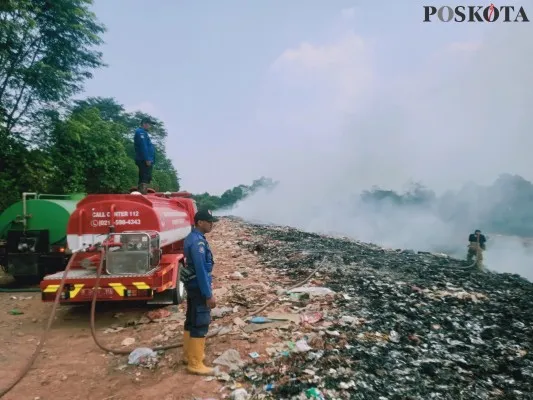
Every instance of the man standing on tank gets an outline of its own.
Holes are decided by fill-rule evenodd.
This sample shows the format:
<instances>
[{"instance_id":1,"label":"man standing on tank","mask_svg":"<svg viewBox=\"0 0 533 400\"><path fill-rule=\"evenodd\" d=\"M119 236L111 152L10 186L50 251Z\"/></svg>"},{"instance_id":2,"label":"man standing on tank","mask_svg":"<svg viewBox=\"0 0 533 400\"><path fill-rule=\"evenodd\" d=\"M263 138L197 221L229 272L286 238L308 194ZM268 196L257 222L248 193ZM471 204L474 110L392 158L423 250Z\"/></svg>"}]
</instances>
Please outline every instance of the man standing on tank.
<instances>
[{"instance_id":1,"label":"man standing on tank","mask_svg":"<svg viewBox=\"0 0 533 400\"><path fill-rule=\"evenodd\" d=\"M184 361L187 365L188 372L201 375L213 375L213 369L205 366L203 362L205 355L205 342L211 320L211 309L217 306L212 291L212 272L214 264L213 256L205 234L212 231L214 222L219 221L207 210L199 210L194 217L195 226L191 232L184 241L184 253L186 260L186 266L181 271L181 279L184 283L187 291L187 303L186 318L184 328Z\"/></svg>"},{"instance_id":2,"label":"man standing on tank","mask_svg":"<svg viewBox=\"0 0 533 400\"><path fill-rule=\"evenodd\" d=\"M143 194L147 193L148 186L151 182L152 176L152 171L155 160L155 149L152 143L149 135L149 131L154 122L148 118L143 118L141 121L140 127L135 130L134 140L135 156L135 161L138 167L139 172L138 185L139 191Z\"/></svg>"}]
</instances>

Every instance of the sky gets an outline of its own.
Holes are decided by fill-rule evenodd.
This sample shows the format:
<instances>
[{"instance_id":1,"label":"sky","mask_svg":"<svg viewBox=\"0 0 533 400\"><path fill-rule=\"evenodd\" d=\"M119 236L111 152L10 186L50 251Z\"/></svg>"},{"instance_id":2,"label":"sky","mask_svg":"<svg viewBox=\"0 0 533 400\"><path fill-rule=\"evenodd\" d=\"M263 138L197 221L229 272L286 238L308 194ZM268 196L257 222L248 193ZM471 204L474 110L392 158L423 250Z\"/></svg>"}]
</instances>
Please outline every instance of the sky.
<instances>
[{"instance_id":1,"label":"sky","mask_svg":"<svg viewBox=\"0 0 533 400\"><path fill-rule=\"evenodd\" d=\"M359 149L368 146L366 157L357 156L364 165L373 155L377 142L393 151L401 149L410 160L408 169L397 170L396 165L383 164L375 170L375 176L391 175L386 180L427 178L427 173L416 169L428 169L426 157L421 157L419 166L407 149L418 146L415 134L407 142L399 135L388 134L393 120L401 118L404 126L424 120L422 116L399 115L390 93L406 108L419 106L415 99L422 89L441 91L447 87L428 88L438 83L433 76L449 74L479 47L489 31L498 38L517 30L521 24L423 23L423 3L418 1L386 6L367 1L271 0L267 2L236 0L206 2L165 0L149 3L139 0L95 0L93 10L107 29L102 50L109 67L96 71L93 79L87 82L83 96L113 96L129 110L141 109L163 120L168 129L167 152L179 172L184 190L217 193L265 175L278 179L286 175L288 169L298 169L301 155L323 161L335 156L340 147L349 152L341 140L353 137ZM433 122L427 121L422 144L431 141L445 152L450 149L442 135L450 135ZM384 135L388 135L384 144L360 124L380 124ZM353 115L387 113L390 117L354 123ZM468 132L462 126L459 133L469 143L477 133ZM516 159L515 171L526 173L529 167ZM449 119L437 110L430 110L431 118ZM464 147L454 157L463 157L472 149ZM435 167L440 168L447 155L442 155ZM500 56L492 53L490 63ZM371 183L380 184L373 175ZM380 151L381 156L388 156L387 151Z\"/></svg>"},{"instance_id":2,"label":"sky","mask_svg":"<svg viewBox=\"0 0 533 400\"><path fill-rule=\"evenodd\" d=\"M489 185L502 173L518 174L533 181L533 162L531 157L533 116L529 108L533 101L533 23L423 23L424 5L441 5L436 1L378 2L350 0L188 1L95 0L94 11L108 29L102 50L109 67L96 71L83 96L114 97L129 110L141 109L163 120L168 130L167 153L181 176L182 190L217 194L265 175L281 182L273 192L254 195L231 210L232 214L252 220L290 225L308 230L338 233L388 246L431 250L453 242L463 254L467 234L476 227L469 225L470 218L453 225L424 210L391 210L381 213L355 208L357 193L374 185L398 191L410 182L421 182L439 194L468 182ZM518 242L500 242L488 246L486 262L497 270L518 272L533 279L530 266L533 258ZM533 21L533 0L508 1L502 5L522 6ZM463 199L474 210L480 200ZM489 5L482 1L463 5Z\"/></svg>"}]
</instances>

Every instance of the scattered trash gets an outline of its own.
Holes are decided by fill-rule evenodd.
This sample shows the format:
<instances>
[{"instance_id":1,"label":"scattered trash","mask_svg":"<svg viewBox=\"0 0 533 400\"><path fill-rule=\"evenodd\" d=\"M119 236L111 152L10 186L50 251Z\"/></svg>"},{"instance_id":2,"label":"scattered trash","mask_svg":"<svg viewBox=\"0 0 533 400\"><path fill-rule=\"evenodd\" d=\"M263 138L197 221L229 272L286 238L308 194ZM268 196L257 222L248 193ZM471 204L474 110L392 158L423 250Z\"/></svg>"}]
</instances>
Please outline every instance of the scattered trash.
<instances>
[{"instance_id":1,"label":"scattered trash","mask_svg":"<svg viewBox=\"0 0 533 400\"><path fill-rule=\"evenodd\" d=\"M255 332L260 330L271 329L284 329L289 327L289 322L280 321L278 322L267 323L259 324L250 324L246 326L243 330L247 333L250 333Z\"/></svg>"},{"instance_id":2,"label":"scattered trash","mask_svg":"<svg viewBox=\"0 0 533 400\"><path fill-rule=\"evenodd\" d=\"M217 379L217 380L227 382L231 380L231 376L228 373L224 372L220 372L215 375Z\"/></svg>"},{"instance_id":3,"label":"scattered trash","mask_svg":"<svg viewBox=\"0 0 533 400\"><path fill-rule=\"evenodd\" d=\"M340 389L344 389L344 390L352 388L356 386L355 382L352 380L348 382L340 382L339 387Z\"/></svg>"},{"instance_id":4,"label":"scattered trash","mask_svg":"<svg viewBox=\"0 0 533 400\"><path fill-rule=\"evenodd\" d=\"M135 342L135 338L127 337L129 338L125 338L121 343L122 346L130 346L134 344Z\"/></svg>"},{"instance_id":5,"label":"scattered trash","mask_svg":"<svg viewBox=\"0 0 533 400\"><path fill-rule=\"evenodd\" d=\"M293 322L297 324L301 322L301 317L299 314L287 313L269 313L267 316L270 320L275 321L289 321Z\"/></svg>"},{"instance_id":6,"label":"scattered trash","mask_svg":"<svg viewBox=\"0 0 533 400\"><path fill-rule=\"evenodd\" d=\"M240 354L237 350L233 349L228 349L221 355L213 361L213 364L223 365L229 367L230 371L237 370L241 368L246 364L241 358Z\"/></svg>"},{"instance_id":7,"label":"scattered trash","mask_svg":"<svg viewBox=\"0 0 533 400\"><path fill-rule=\"evenodd\" d=\"M303 323L311 324L315 324L322 320L323 318L323 314L319 312L315 312L313 313L303 314L301 317L300 321Z\"/></svg>"},{"instance_id":8,"label":"scattered trash","mask_svg":"<svg viewBox=\"0 0 533 400\"><path fill-rule=\"evenodd\" d=\"M316 388L311 388L305 391L305 393L307 398L312 399L325 400L325 398L321 392Z\"/></svg>"},{"instance_id":9,"label":"scattered trash","mask_svg":"<svg viewBox=\"0 0 533 400\"><path fill-rule=\"evenodd\" d=\"M283 343L276 343L271 346L266 348L266 350L265 350L268 355L272 357L279 353L283 352L283 351L287 346Z\"/></svg>"},{"instance_id":10,"label":"scattered trash","mask_svg":"<svg viewBox=\"0 0 533 400\"><path fill-rule=\"evenodd\" d=\"M302 340L298 340L295 344L295 349L299 352L306 352L313 349L307 344L307 343L305 340L301 339Z\"/></svg>"},{"instance_id":11,"label":"scattered trash","mask_svg":"<svg viewBox=\"0 0 533 400\"><path fill-rule=\"evenodd\" d=\"M33 299L33 296L11 296L10 299L15 300L20 300L18 301L25 300L29 300Z\"/></svg>"},{"instance_id":12,"label":"scattered trash","mask_svg":"<svg viewBox=\"0 0 533 400\"><path fill-rule=\"evenodd\" d=\"M147 348L136 348L129 354L128 359L128 364L133 365L146 367L152 369L157 364L158 360L157 353L152 350L153 349Z\"/></svg>"},{"instance_id":13,"label":"scattered trash","mask_svg":"<svg viewBox=\"0 0 533 400\"><path fill-rule=\"evenodd\" d=\"M399 334L393 330L391 330L389 334L389 338L391 342L398 343L400 341L399 336Z\"/></svg>"},{"instance_id":14,"label":"scattered trash","mask_svg":"<svg viewBox=\"0 0 533 400\"><path fill-rule=\"evenodd\" d=\"M256 324L260 324L265 323L274 322L273 320L263 317L254 317L250 319L250 322Z\"/></svg>"},{"instance_id":15,"label":"scattered trash","mask_svg":"<svg viewBox=\"0 0 533 400\"><path fill-rule=\"evenodd\" d=\"M220 336L225 335L231 333L233 330L231 326L223 326L218 330L217 335Z\"/></svg>"},{"instance_id":16,"label":"scattered trash","mask_svg":"<svg viewBox=\"0 0 533 400\"><path fill-rule=\"evenodd\" d=\"M229 314L233 312L233 308L226 307L222 307L222 308L217 307L211 310L211 316L214 318L220 318L227 314Z\"/></svg>"},{"instance_id":17,"label":"scattered trash","mask_svg":"<svg viewBox=\"0 0 533 400\"><path fill-rule=\"evenodd\" d=\"M8 313L12 315L21 315L25 313L17 309L13 309L8 312Z\"/></svg>"},{"instance_id":18,"label":"scattered trash","mask_svg":"<svg viewBox=\"0 0 533 400\"><path fill-rule=\"evenodd\" d=\"M232 275L249 278L250 283L233 282L226 287L213 289L220 306L212 311L214 319L228 316L226 324L213 325L210 336L232 333L231 339L218 341L228 344L239 340L246 362L235 348L224 351L213 363L217 366L215 376L204 379L221 382L220 398L244 399L253 398L296 399L393 399L526 398L533 390L533 362L531 344L533 333L533 285L516 275L485 272L460 267L462 261L429 253L419 254L413 251L398 251L355 241L302 232L292 228L246 225L250 233L223 239L245 248L234 251L241 272L248 256L261 262L260 268ZM169 323L184 317L177 307L168 307L133 323L135 328L153 328L163 342L182 333L182 323ZM130 354L128 364L152 367L157 363L157 353L147 348L138 348ZM325 255L329 257L322 270L301 287L287 292L283 289L307 278ZM281 270L280 281L270 280L262 284L256 275L274 269ZM273 298L277 292L280 297L279 301L249 320L244 317ZM147 327L135 325L165 318L164 323ZM238 381L249 384L249 394ZM135 351L143 353L130 362ZM259 244L262 248L255 257L253 253ZM117 331L112 325L108 333ZM234 279L227 275L219 279Z\"/></svg>"},{"instance_id":19,"label":"scattered trash","mask_svg":"<svg viewBox=\"0 0 533 400\"><path fill-rule=\"evenodd\" d=\"M291 228L261 225L248 225L255 242L263 244L263 250L257 256L265 267L281 270L286 279L278 288L303 280L327 256L320 278L315 275L308 284L289 291L277 290L284 310L297 317L278 316L288 323L281 329L274 313L268 313L262 323L249 323L242 331L253 334L262 329L270 329L269 335L279 336L280 343L267 343L265 353L269 356L248 364L244 371L245 378L261 384L263 396L300 399L374 398L381 400L396 398L427 399L463 398L466 392L472 398L486 399L500 397L526 398L533 390L533 361L531 347L533 332L533 283L513 274L501 274L466 268L461 260L432 254L385 249L375 245L303 232ZM255 244L251 239L249 244L241 244L247 249L252 250Z\"/></svg>"},{"instance_id":20,"label":"scattered trash","mask_svg":"<svg viewBox=\"0 0 533 400\"><path fill-rule=\"evenodd\" d=\"M110 328L106 328L103 333L107 334L112 333L116 333L121 331L125 329L124 327L112 327Z\"/></svg>"},{"instance_id":21,"label":"scattered trash","mask_svg":"<svg viewBox=\"0 0 533 400\"><path fill-rule=\"evenodd\" d=\"M239 280L243 279L243 275L239 272L237 271L235 272L230 275L230 279L235 280Z\"/></svg>"},{"instance_id":22,"label":"scattered trash","mask_svg":"<svg viewBox=\"0 0 533 400\"><path fill-rule=\"evenodd\" d=\"M171 315L170 311L164 308L159 309L150 311L146 314L146 316L150 321L154 321L167 318Z\"/></svg>"},{"instance_id":23,"label":"scattered trash","mask_svg":"<svg viewBox=\"0 0 533 400\"><path fill-rule=\"evenodd\" d=\"M246 400L250 397L246 390L242 388L238 388L240 389L237 389L231 393L230 398L232 400Z\"/></svg>"},{"instance_id":24,"label":"scattered trash","mask_svg":"<svg viewBox=\"0 0 533 400\"><path fill-rule=\"evenodd\" d=\"M308 294L312 296L322 296L335 294L335 292L328 288L324 287L301 287L290 290L289 293L304 293Z\"/></svg>"},{"instance_id":25,"label":"scattered trash","mask_svg":"<svg viewBox=\"0 0 533 400\"><path fill-rule=\"evenodd\" d=\"M274 384L270 383L266 385L265 384L264 390L268 392L274 390L272 389L276 386Z\"/></svg>"}]
</instances>

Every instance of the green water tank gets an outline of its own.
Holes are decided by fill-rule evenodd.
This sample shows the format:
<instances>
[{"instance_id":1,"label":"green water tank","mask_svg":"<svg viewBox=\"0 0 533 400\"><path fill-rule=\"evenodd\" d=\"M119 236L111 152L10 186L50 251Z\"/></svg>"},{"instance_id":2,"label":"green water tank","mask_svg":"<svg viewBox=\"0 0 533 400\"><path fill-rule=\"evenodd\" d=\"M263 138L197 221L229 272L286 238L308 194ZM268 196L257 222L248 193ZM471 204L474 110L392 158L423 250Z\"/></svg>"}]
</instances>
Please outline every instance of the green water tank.
<instances>
[{"instance_id":1,"label":"green water tank","mask_svg":"<svg viewBox=\"0 0 533 400\"><path fill-rule=\"evenodd\" d=\"M66 234L66 229L69 217L74 211L78 202L85 197L85 194L59 195L34 195L25 201L26 205L26 230L30 231L35 230L49 230L50 245L58 242L65 238ZM9 230L23 230L24 201L23 200L13 204L4 211L0 216L0 239L5 239Z\"/></svg>"}]
</instances>

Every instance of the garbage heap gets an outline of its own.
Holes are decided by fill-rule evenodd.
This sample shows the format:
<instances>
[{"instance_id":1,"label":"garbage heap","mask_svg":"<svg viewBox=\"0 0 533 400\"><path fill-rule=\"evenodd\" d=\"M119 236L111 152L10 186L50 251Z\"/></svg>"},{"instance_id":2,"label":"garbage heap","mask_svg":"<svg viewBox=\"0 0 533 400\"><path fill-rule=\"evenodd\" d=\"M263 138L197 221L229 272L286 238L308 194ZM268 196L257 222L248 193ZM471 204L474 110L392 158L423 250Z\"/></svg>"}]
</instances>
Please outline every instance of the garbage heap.
<instances>
[{"instance_id":1,"label":"garbage heap","mask_svg":"<svg viewBox=\"0 0 533 400\"><path fill-rule=\"evenodd\" d=\"M320 296L319 305L320 317L293 329L294 341L284 351L281 343L268 362L250 364L234 376L252 384L255 398L389 399L533 399L533 284L517 275L496 273L470 268L461 261L439 254L387 249L355 241L302 232L292 228L251 225L254 241L240 242L242 246L256 253L267 267L274 267L297 283L322 263L321 273L322 284L333 292L313 291L312 284L307 284L307 300L304 292L281 295L301 296L291 308L292 313L305 312L314 297Z\"/></svg>"}]
</instances>

